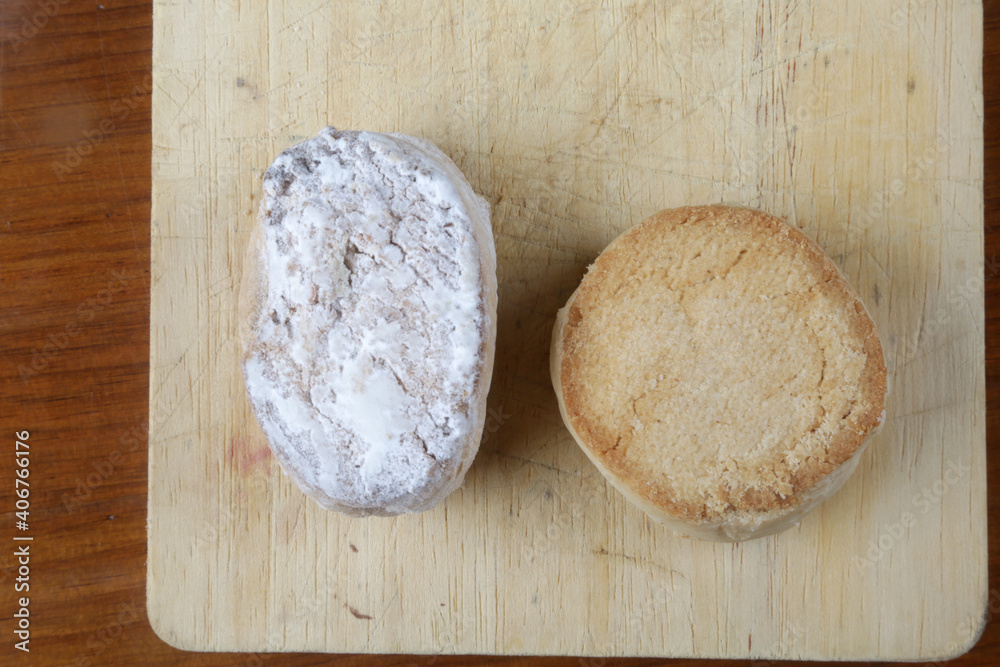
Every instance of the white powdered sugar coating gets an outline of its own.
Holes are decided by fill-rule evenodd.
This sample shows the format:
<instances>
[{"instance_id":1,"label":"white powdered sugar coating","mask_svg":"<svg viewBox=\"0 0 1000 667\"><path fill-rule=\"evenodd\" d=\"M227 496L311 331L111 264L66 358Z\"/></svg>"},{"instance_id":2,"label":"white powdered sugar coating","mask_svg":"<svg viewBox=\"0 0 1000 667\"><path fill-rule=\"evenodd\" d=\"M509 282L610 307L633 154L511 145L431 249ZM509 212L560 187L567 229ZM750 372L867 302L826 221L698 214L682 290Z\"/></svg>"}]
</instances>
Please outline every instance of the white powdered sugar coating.
<instances>
[{"instance_id":1,"label":"white powdered sugar coating","mask_svg":"<svg viewBox=\"0 0 1000 667\"><path fill-rule=\"evenodd\" d=\"M447 158L430 143L402 135L339 131L327 127L319 136L283 152L265 173L262 208L264 285L252 329L254 338L244 359L244 377L253 408L278 459L308 494L325 506L352 514L391 514L428 509L459 485L479 443L495 326L495 258L486 205Z\"/></svg>"}]
</instances>

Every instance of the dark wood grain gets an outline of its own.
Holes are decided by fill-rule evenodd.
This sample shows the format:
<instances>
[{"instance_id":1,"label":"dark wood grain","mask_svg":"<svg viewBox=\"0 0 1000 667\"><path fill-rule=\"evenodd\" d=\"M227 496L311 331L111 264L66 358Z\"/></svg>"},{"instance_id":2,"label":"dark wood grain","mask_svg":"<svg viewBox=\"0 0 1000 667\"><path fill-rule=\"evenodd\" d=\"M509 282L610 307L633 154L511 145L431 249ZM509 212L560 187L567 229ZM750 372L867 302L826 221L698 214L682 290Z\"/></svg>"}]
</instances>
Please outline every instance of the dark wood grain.
<instances>
[{"instance_id":1,"label":"dark wood grain","mask_svg":"<svg viewBox=\"0 0 1000 667\"><path fill-rule=\"evenodd\" d=\"M145 428L148 384L151 10L149 1L26 1L0 3L0 347L0 433L6 466L0 473L0 539L8 545L14 532L12 454L15 431L30 431L31 511L31 654L14 650L14 559L6 545L0 558L0 660L3 664L74 665L467 665L656 665L665 661L468 657L196 654L176 651L153 634L145 614L145 518L147 467ZM1000 1L985 7L986 213L986 306L991 615L979 645L952 665L1000 665L1000 560L1000 486L994 483L1000 473L1000 353L993 344L1000 332L1000 127Z\"/></svg>"}]
</instances>

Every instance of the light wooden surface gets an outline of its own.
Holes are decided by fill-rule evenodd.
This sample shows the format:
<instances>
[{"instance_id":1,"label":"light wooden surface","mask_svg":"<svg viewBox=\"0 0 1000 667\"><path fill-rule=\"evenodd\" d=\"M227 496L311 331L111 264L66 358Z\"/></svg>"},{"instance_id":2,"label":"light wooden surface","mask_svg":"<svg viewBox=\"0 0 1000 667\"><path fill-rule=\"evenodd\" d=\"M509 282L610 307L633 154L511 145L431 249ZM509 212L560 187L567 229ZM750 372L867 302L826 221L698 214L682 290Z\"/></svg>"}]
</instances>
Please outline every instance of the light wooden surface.
<instances>
[{"instance_id":1,"label":"light wooden surface","mask_svg":"<svg viewBox=\"0 0 1000 667\"><path fill-rule=\"evenodd\" d=\"M153 167L148 595L149 620L163 639L186 649L214 650L932 659L960 653L977 639L987 599L983 337L981 7L976 3L848 3L832 8L813 2L632 4L584 10L569 3L309 3L297 1L253 5L235 1L203 4L154 3ZM705 202L740 203L786 217L826 248L859 290L881 328L892 381L888 423L843 491L791 532L740 546L679 539L624 502L585 459L561 424L545 368L553 318L593 258L615 235L662 207ZM492 204L500 270L500 329L487 435L464 488L428 514L385 520L352 520L317 509L273 465L247 407L237 364L234 313L242 252L257 204L261 173L278 151L327 125L419 134L437 142Z\"/></svg>"}]
</instances>

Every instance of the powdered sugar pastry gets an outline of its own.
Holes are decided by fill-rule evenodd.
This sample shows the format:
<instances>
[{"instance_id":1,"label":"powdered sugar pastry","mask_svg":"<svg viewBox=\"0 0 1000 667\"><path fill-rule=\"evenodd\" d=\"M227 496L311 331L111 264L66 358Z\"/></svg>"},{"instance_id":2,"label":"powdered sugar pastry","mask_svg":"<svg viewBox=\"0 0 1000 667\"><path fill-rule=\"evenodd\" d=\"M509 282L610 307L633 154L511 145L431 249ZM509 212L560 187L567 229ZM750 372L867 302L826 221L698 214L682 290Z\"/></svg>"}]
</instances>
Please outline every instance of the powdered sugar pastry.
<instances>
[{"instance_id":1,"label":"powdered sugar pastry","mask_svg":"<svg viewBox=\"0 0 1000 667\"><path fill-rule=\"evenodd\" d=\"M257 249L261 279L251 308L250 340L244 355L244 377L253 409L279 461L306 492L324 506L353 514L393 514L428 509L459 485L475 453L481 433L495 337L496 262L487 208L449 159L429 142L402 135L327 130L281 154L265 174L261 243Z\"/></svg>"}]
</instances>

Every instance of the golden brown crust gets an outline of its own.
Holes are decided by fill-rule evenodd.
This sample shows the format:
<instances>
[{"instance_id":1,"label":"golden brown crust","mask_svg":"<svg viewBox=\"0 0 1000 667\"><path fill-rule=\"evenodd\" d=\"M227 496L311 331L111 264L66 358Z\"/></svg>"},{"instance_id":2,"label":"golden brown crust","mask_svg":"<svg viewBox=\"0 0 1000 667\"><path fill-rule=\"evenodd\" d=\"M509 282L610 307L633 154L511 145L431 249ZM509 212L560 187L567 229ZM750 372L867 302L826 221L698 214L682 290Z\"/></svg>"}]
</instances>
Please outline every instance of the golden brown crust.
<instances>
[{"instance_id":1,"label":"golden brown crust","mask_svg":"<svg viewBox=\"0 0 1000 667\"><path fill-rule=\"evenodd\" d=\"M734 512L766 512L796 506L802 494L854 456L883 418L887 373L876 329L856 293L842 277L834 264L811 239L778 219L757 211L718 206L664 210L616 238L594 263L566 307L565 324L554 340L561 362L556 372L566 418L582 445L618 479L645 500L673 516L691 522L709 521ZM655 279L683 298L690 284L673 284L674 275L688 279L697 272L690 268L701 255L685 257L683 248L672 249L666 242L683 226L698 226L706 232L705 253L726 251L725 244L716 244L714 234L721 232L747 241L725 274L748 255L748 261L792 262L814 281L797 301L798 291L785 293L794 308L814 308L817 302L833 308L821 317L842 318L847 337L864 353L864 364L855 387L832 387L836 391L855 391L842 421L825 438L808 431L816 445L799 460L786 461L784 452L776 450L766 466L753 470L737 470L712 482L715 487L704 494L694 494L682 484L671 483L663 470L651 469L629 447L646 446L633 428L610 422L605 414L596 414L591 352L595 340L608 332L590 330L588 322L607 315L607 305L624 293L640 289L637 285ZM656 335L655 320L640 319L629 326L649 328L649 336ZM709 269L705 282L727 276ZM632 411L639 418L633 398Z\"/></svg>"}]
</instances>

